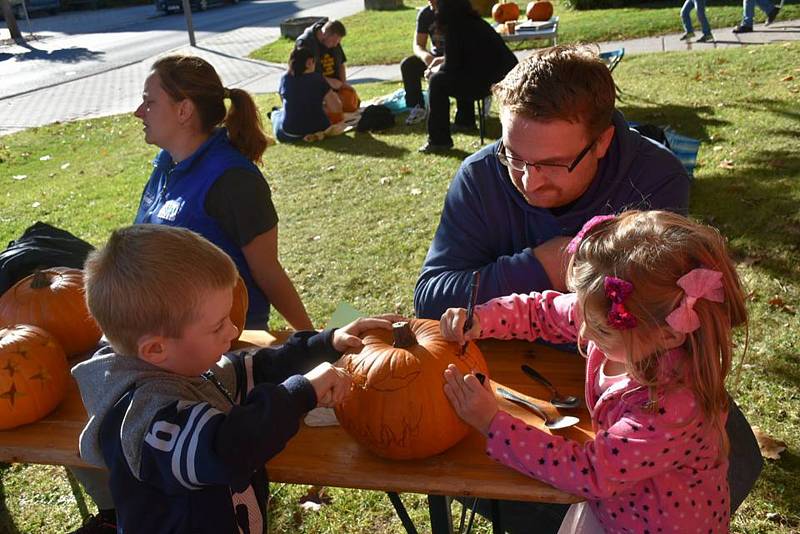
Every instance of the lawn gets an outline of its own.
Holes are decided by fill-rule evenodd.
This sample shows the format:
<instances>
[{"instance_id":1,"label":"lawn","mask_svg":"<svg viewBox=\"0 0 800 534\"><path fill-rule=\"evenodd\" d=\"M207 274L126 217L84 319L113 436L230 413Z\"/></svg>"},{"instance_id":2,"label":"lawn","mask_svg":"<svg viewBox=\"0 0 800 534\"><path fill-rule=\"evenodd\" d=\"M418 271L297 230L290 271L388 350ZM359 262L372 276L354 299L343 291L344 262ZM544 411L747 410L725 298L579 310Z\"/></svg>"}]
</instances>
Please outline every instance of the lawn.
<instances>
[{"instance_id":1,"label":"lawn","mask_svg":"<svg viewBox=\"0 0 800 534\"><path fill-rule=\"evenodd\" d=\"M746 288L751 319L748 356L738 384L729 384L752 424L788 444L779 461L768 461L755 490L734 518L733 532L774 534L800 531L800 259L800 43L732 50L627 57L614 74L625 95L619 106L629 119L671 126L703 141L692 191L691 216L718 226L729 238ZM455 135L456 152L444 157L418 154L415 149L424 141L424 125L406 127L401 120L395 128L381 134L350 134L317 144L273 147L267 151L265 169L281 219L281 256L316 325L322 326L339 301L348 301L365 312L412 312L412 293L417 274L434 231L447 186L461 159L476 148L476 136ZM143 143L140 123L128 115L36 128L0 139L0 242L8 242L37 220L48 221L100 245L112 228L131 222L155 150ZM0 466L1 532L62 532L78 526L80 518L62 468L42 466ZM275 484L272 506L273 532L373 534L404 532L385 495L377 492L331 489L332 504L315 513L302 511L297 504L306 487ZM412 518L422 526L426 516L424 497L406 495ZM363 97L391 92L398 84L360 85ZM263 110L276 103L276 95L258 97ZM500 134L495 116L489 122L489 135ZM480 521L477 532L488 533L492 527ZM284 323L276 318L271 326L279 329ZM744 337L737 337L738 349L744 347Z\"/></svg>"},{"instance_id":2,"label":"lawn","mask_svg":"<svg viewBox=\"0 0 800 534\"><path fill-rule=\"evenodd\" d=\"M573 10L555 0L556 14L560 17L559 30L559 43L582 42L586 43L618 40L680 32L682 28L679 14L681 3L662 0L643 2L636 7L590 10ZM343 42L349 65L384 64L397 63L410 54L415 28L417 7L426 5L426 0L405 0L404 9L389 11L364 11L342 19L348 33ZM707 14L712 28L733 27L741 21L742 4L736 0L712 0L708 3ZM293 44L292 40L282 38L251 53L249 57L279 63L286 63ZM800 17L800 5L786 4L782 10L779 20L791 19ZM526 41L512 44L513 49L528 48L541 45L542 41ZM757 10L756 21L763 22L763 14ZM518 2L524 15L526 2ZM695 22L695 31L699 31L699 25Z\"/></svg>"}]
</instances>

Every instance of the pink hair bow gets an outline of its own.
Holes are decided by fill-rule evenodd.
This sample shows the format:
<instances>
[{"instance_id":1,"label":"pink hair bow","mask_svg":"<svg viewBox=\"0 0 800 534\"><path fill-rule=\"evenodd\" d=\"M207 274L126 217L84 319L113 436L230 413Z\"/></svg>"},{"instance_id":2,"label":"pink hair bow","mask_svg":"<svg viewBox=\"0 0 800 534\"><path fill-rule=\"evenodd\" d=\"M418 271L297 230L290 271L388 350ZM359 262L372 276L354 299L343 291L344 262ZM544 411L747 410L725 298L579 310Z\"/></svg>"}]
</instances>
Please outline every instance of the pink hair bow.
<instances>
[{"instance_id":1,"label":"pink hair bow","mask_svg":"<svg viewBox=\"0 0 800 534\"><path fill-rule=\"evenodd\" d=\"M697 300L702 298L714 302L724 302L724 292L722 282L722 272L703 268L697 268L678 279L677 284L684 290L685 294L677 308L666 317L666 321L670 327L679 332L688 333L695 331L700 325L699 317L694 310L694 306Z\"/></svg>"},{"instance_id":2,"label":"pink hair bow","mask_svg":"<svg viewBox=\"0 0 800 534\"><path fill-rule=\"evenodd\" d=\"M636 328L638 319L625 308L624 302L633 291L634 287L633 284L625 280L611 276L606 276L604 282L605 296L611 300L611 307L608 316L608 324L612 327L618 330L626 330Z\"/></svg>"},{"instance_id":3,"label":"pink hair bow","mask_svg":"<svg viewBox=\"0 0 800 534\"><path fill-rule=\"evenodd\" d=\"M595 226L605 221L616 218L616 215L599 215L593 217L586 222L581 229L570 242L567 247L567 253L573 254L577 251L578 247L586 234Z\"/></svg>"}]
</instances>

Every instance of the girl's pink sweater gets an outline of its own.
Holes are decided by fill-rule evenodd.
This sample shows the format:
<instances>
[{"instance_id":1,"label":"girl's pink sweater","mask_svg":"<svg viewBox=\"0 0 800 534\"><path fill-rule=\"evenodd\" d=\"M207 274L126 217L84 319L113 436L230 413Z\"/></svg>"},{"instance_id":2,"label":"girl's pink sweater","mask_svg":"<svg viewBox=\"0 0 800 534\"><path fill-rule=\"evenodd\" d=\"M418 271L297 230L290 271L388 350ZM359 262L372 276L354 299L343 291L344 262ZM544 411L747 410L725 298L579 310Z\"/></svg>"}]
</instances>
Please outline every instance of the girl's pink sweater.
<instances>
[{"instance_id":1,"label":"girl's pink sweater","mask_svg":"<svg viewBox=\"0 0 800 534\"><path fill-rule=\"evenodd\" d=\"M727 533L729 528L729 492L727 480L728 459L719 459L719 436L706 422L691 390L683 385L676 371L680 359L688 357L682 348L663 355L660 365L660 382L670 387L658 389L658 403L652 408L647 390L629 378L615 384L598 396L595 387L600 366L607 359L594 343L589 342L585 394L596 436L594 440L581 444L537 429L503 411L498 412L491 423L487 441L487 454L507 466L588 500L595 515L608 533ZM575 295L548 291L494 299L476 308L482 331L481 337L534 340L539 338L560 343L575 341L580 325Z\"/></svg>"}]
</instances>

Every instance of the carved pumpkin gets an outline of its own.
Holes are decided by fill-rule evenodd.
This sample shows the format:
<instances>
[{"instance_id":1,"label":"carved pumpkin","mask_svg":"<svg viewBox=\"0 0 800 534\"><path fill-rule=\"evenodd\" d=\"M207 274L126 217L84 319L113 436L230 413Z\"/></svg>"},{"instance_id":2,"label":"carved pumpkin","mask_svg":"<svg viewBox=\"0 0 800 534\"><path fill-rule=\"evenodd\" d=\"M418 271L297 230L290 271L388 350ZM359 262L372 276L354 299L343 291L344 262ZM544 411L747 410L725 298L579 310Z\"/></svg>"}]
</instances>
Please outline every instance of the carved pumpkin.
<instances>
[{"instance_id":1,"label":"carved pumpkin","mask_svg":"<svg viewBox=\"0 0 800 534\"><path fill-rule=\"evenodd\" d=\"M533 1L528 3L526 13L527 18L533 21L548 21L552 16L554 11L552 3L546 0L542 0L540 1Z\"/></svg>"},{"instance_id":2,"label":"carved pumpkin","mask_svg":"<svg viewBox=\"0 0 800 534\"><path fill-rule=\"evenodd\" d=\"M495 21L501 24L507 21L513 21L517 20L520 14L519 6L514 2L499 2L492 7L492 16Z\"/></svg>"},{"instance_id":3,"label":"carved pumpkin","mask_svg":"<svg viewBox=\"0 0 800 534\"><path fill-rule=\"evenodd\" d=\"M66 393L69 376L69 372L65 352L54 337L42 329L28 325L16 325L11 327L0 329L0 430L5 430L36 421L51 412L63 399Z\"/></svg>"},{"instance_id":4,"label":"carved pumpkin","mask_svg":"<svg viewBox=\"0 0 800 534\"><path fill-rule=\"evenodd\" d=\"M54 267L39 271L21 280L0 297L0 326L9 326L17 324L27 324L37 326L44 329L55 337L68 355L87 352L96 346L101 336L101 330L89 312L85 302L82 270L63 267Z\"/></svg>"},{"instance_id":5,"label":"carved pumpkin","mask_svg":"<svg viewBox=\"0 0 800 534\"><path fill-rule=\"evenodd\" d=\"M460 347L457 343L445 341L440 334L438 321L413 319L408 323L395 323L393 332L381 329L371 330L364 337L364 347L357 353L345 354L338 363L354 377L354 389L351 395L336 408L336 415L343 428L358 442L380 456L393 459L412 459L429 457L444 451L457 443L467 435L470 427L457 416L443 391L444 380L443 373L448 364L453 363L464 373L475 371L488 375L486 363L480 350L474 343L469 343L464 355L460 355Z\"/></svg>"},{"instance_id":6,"label":"carved pumpkin","mask_svg":"<svg viewBox=\"0 0 800 534\"><path fill-rule=\"evenodd\" d=\"M233 291L233 301L231 310L229 316L232 323L236 326L239 331L239 335L241 335L245 325L249 302L249 298L246 286L241 276L237 276L237 283Z\"/></svg>"}]
</instances>

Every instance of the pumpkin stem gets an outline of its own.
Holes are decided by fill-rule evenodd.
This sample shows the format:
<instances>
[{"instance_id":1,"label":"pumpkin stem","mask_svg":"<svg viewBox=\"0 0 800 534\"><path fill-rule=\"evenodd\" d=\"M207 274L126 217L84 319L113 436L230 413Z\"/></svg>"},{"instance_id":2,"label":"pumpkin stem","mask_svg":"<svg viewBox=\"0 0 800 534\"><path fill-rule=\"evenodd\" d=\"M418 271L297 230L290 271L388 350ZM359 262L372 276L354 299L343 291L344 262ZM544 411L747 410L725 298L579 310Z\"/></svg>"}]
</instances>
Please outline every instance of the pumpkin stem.
<instances>
[{"instance_id":1,"label":"pumpkin stem","mask_svg":"<svg viewBox=\"0 0 800 534\"><path fill-rule=\"evenodd\" d=\"M411 330L409 322L404 321L393 323L392 327L393 341L393 346L396 348L407 348L417 344L417 340L412 330Z\"/></svg>"},{"instance_id":2,"label":"pumpkin stem","mask_svg":"<svg viewBox=\"0 0 800 534\"><path fill-rule=\"evenodd\" d=\"M44 288L49 287L50 283L50 279L49 275L41 270L37 270L34 272L30 287L33 289L40 289Z\"/></svg>"}]
</instances>

